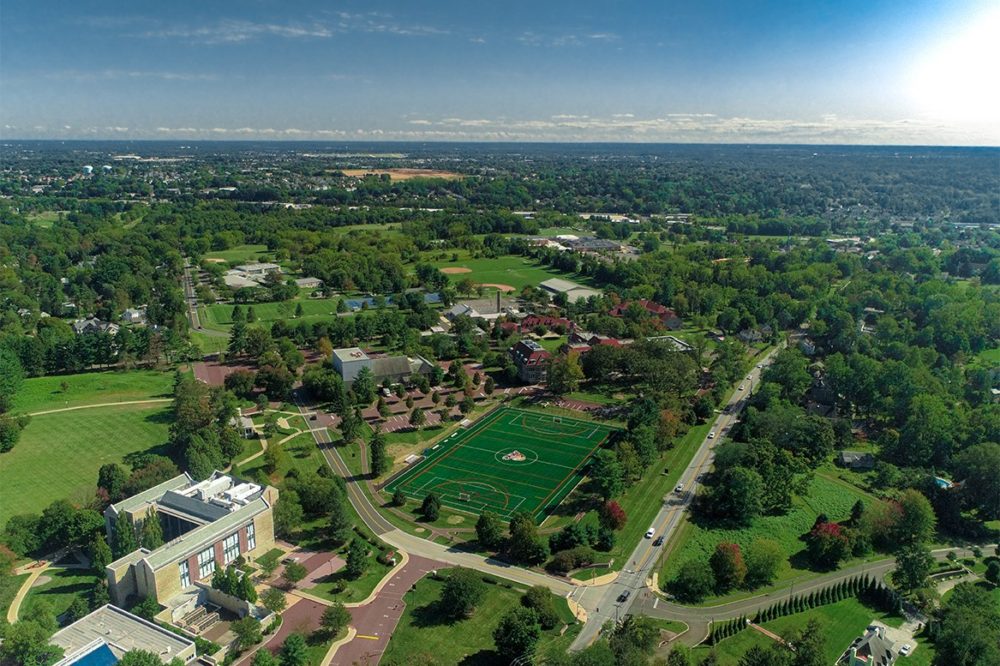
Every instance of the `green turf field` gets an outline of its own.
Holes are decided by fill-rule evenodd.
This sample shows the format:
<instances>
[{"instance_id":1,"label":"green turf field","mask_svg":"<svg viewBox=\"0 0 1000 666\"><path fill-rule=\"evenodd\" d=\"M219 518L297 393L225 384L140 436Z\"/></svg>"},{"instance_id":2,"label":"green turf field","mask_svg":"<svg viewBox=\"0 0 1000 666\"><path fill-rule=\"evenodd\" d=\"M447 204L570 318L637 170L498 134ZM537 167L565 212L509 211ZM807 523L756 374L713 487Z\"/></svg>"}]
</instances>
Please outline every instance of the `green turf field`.
<instances>
[{"instance_id":1,"label":"green turf field","mask_svg":"<svg viewBox=\"0 0 1000 666\"><path fill-rule=\"evenodd\" d=\"M467 277L476 283L509 285L519 291L526 286L536 287L540 283L551 278L560 278L576 282L586 286L592 286L586 277L565 273L519 256L504 256L495 258L462 258L455 262L445 259L431 261L437 268L466 268L469 272L447 275L456 284Z\"/></svg>"},{"instance_id":2,"label":"green turf field","mask_svg":"<svg viewBox=\"0 0 1000 666\"><path fill-rule=\"evenodd\" d=\"M387 485L388 493L400 489L408 497L420 501L432 491L440 497L442 504L454 509L476 513L488 509L508 520L516 511L528 511L539 521L548 508L558 505L583 477L585 463L614 429L602 424L525 410L501 408L485 416L467 429L459 430L428 451L424 459Z\"/></svg>"}]
</instances>

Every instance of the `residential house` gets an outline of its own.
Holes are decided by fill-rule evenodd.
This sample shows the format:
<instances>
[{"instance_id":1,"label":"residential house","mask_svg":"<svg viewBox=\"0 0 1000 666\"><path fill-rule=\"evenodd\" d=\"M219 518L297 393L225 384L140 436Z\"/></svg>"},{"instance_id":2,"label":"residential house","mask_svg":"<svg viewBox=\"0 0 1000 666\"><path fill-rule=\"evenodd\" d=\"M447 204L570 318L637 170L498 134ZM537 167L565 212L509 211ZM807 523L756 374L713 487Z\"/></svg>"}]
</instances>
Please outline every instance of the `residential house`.
<instances>
[{"instance_id":1,"label":"residential house","mask_svg":"<svg viewBox=\"0 0 1000 666\"><path fill-rule=\"evenodd\" d=\"M523 382L535 384L545 380L547 367L551 354L533 340L527 339L518 342L509 350L509 354L518 371L518 376Z\"/></svg>"},{"instance_id":2,"label":"residential house","mask_svg":"<svg viewBox=\"0 0 1000 666\"><path fill-rule=\"evenodd\" d=\"M849 650L848 666L890 666L895 662L897 654L893 648L893 641L886 636L884 626L870 626L864 636L856 640Z\"/></svg>"},{"instance_id":3,"label":"residential house","mask_svg":"<svg viewBox=\"0 0 1000 666\"><path fill-rule=\"evenodd\" d=\"M857 471L867 471L873 469L875 463L875 459L873 455L869 453L856 451L842 450L837 453L837 461L838 465Z\"/></svg>"},{"instance_id":4,"label":"residential house","mask_svg":"<svg viewBox=\"0 0 1000 666\"><path fill-rule=\"evenodd\" d=\"M146 322L146 306L141 306L138 308L129 308L124 311L121 317L121 321L126 324L137 325L144 325Z\"/></svg>"},{"instance_id":5,"label":"residential house","mask_svg":"<svg viewBox=\"0 0 1000 666\"><path fill-rule=\"evenodd\" d=\"M99 333L107 333L113 336L119 332L120 326L114 323L105 322L95 317L88 317L90 318L76 320L70 325L76 335L85 335Z\"/></svg>"}]
</instances>

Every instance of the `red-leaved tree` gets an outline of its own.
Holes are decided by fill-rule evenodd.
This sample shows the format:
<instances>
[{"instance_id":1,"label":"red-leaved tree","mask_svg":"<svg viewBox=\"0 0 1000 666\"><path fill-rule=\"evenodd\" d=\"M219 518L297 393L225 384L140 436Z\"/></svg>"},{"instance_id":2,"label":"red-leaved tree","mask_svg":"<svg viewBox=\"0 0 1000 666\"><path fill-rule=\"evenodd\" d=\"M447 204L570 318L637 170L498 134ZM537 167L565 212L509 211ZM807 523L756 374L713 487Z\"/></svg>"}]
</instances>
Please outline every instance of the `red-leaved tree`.
<instances>
[{"instance_id":1,"label":"red-leaved tree","mask_svg":"<svg viewBox=\"0 0 1000 666\"><path fill-rule=\"evenodd\" d=\"M619 530L623 528L628 520L625 512L617 501L609 500L602 505L600 513L600 521L603 527L614 530Z\"/></svg>"}]
</instances>

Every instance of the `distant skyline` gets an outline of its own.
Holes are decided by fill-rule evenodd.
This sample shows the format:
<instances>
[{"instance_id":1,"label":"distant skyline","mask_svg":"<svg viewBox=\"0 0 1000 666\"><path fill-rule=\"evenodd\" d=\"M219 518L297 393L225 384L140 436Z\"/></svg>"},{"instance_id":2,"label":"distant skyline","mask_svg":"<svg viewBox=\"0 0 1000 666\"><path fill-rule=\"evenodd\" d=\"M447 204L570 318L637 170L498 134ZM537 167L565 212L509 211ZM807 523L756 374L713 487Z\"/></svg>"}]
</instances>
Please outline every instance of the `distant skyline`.
<instances>
[{"instance_id":1,"label":"distant skyline","mask_svg":"<svg viewBox=\"0 0 1000 666\"><path fill-rule=\"evenodd\" d=\"M0 139L222 139L474 141L559 141L1000 145L1000 6L981 0L754 2L724 0L621 2L581 0L393 2L212 1L31 3L9 1L0 6Z\"/></svg>"}]
</instances>

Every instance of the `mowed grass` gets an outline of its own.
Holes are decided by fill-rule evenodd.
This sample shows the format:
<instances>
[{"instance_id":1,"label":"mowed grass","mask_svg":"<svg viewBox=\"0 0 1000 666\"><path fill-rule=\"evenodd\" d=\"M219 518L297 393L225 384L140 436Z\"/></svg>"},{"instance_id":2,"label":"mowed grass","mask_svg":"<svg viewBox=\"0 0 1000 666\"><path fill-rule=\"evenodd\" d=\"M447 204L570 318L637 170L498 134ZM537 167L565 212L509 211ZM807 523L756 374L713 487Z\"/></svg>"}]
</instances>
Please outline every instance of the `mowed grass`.
<instances>
[{"instance_id":1,"label":"mowed grass","mask_svg":"<svg viewBox=\"0 0 1000 666\"><path fill-rule=\"evenodd\" d=\"M899 616L875 610L854 597L838 602L764 623L760 626L786 639L804 628L809 620L815 618L821 623L823 638L823 663L834 664L837 659L856 637L861 636L872 620L878 620L891 626L897 626L903 620ZM775 645L772 640L751 627L722 641L713 648L699 647L694 650L695 660L702 658L714 649L719 659L719 663L724 665L735 664L753 645L768 650ZM896 663L902 666L916 666L930 663L934 650L923 641L918 639L919 646L910 658L900 657Z\"/></svg>"},{"instance_id":2,"label":"mowed grass","mask_svg":"<svg viewBox=\"0 0 1000 666\"><path fill-rule=\"evenodd\" d=\"M89 569L52 567L41 574L52 579L43 584L32 587L19 610L20 614L38 600L42 600L49 604L57 617L66 612L77 597L88 595L93 589L98 579Z\"/></svg>"},{"instance_id":3,"label":"mowed grass","mask_svg":"<svg viewBox=\"0 0 1000 666\"><path fill-rule=\"evenodd\" d=\"M438 602L444 586L444 581L424 577L404 597L406 608L392 635L381 663L387 666L402 666L416 661L418 656L427 655L434 663L480 666L508 664L494 650L493 631L504 614L520 605L524 589L509 588L502 584L489 584L485 595L470 617L456 621L449 618ZM574 626L560 636L563 627L559 626L551 630L543 631L537 647L537 656L545 656L565 651L576 632ZM565 601L557 598L557 606L564 621L568 619Z\"/></svg>"},{"instance_id":4,"label":"mowed grass","mask_svg":"<svg viewBox=\"0 0 1000 666\"><path fill-rule=\"evenodd\" d=\"M872 497L845 483L817 475L810 485L810 494L806 497L794 496L792 508L784 515L757 517L749 527L734 529L708 525L690 521L684 524L676 538L676 544L667 557L660 571L661 583L672 579L681 565L691 559L708 559L719 542L735 542L745 550L755 538L767 538L778 543L788 558L787 565L781 568L776 583L810 573L805 555L805 543L799 538L810 530L819 514L824 512L831 521L840 521L849 517L852 505L859 499L867 503ZM712 599L707 603L719 603L718 599Z\"/></svg>"},{"instance_id":5,"label":"mowed grass","mask_svg":"<svg viewBox=\"0 0 1000 666\"><path fill-rule=\"evenodd\" d=\"M518 256L504 256L506 257L476 259L470 258L460 259L454 262L447 260L431 261L437 268L467 268L472 272L453 274L447 276L455 283L467 278L478 284L492 283L510 285L519 291L526 286L535 287L540 283L551 278L561 278L587 285L586 278L578 277L572 274L567 274Z\"/></svg>"},{"instance_id":6,"label":"mowed grass","mask_svg":"<svg viewBox=\"0 0 1000 666\"><path fill-rule=\"evenodd\" d=\"M984 350L977 355L977 358L986 363L1000 365L1000 347L994 348Z\"/></svg>"},{"instance_id":7,"label":"mowed grass","mask_svg":"<svg viewBox=\"0 0 1000 666\"><path fill-rule=\"evenodd\" d=\"M278 303L256 303L249 305L253 308L257 325L269 324L274 321L283 320L294 323L300 321L329 321L336 317L337 298L321 299L300 298L284 304ZM228 331L233 324L232 313L235 306L231 304L214 304L200 309L204 316L202 324L205 328L224 331ZM303 316L295 318L294 313L298 305L302 306ZM246 313L248 305L240 305L241 309Z\"/></svg>"},{"instance_id":8,"label":"mowed grass","mask_svg":"<svg viewBox=\"0 0 1000 666\"><path fill-rule=\"evenodd\" d=\"M273 256L267 249L266 245L240 245L226 250L209 252L203 256L207 259L220 259L234 265L249 263L260 263L271 262Z\"/></svg>"},{"instance_id":9,"label":"mowed grass","mask_svg":"<svg viewBox=\"0 0 1000 666\"><path fill-rule=\"evenodd\" d=\"M161 405L125 405L78 410L32 417L14 449L0 456L0 527L14 514L40 512L54 500L66 498L79 503L91 499L96 488L97 472L103 464L120 461L126 454L154 449L166 443L172 417L169 402Z\"/></svg>"},{"instance_id":10,"label":"mowed grass","mask_svg":"<svg viewBox=\"0 0 1000 666\"><path fill-rule=\"evenodd\" d=\"M27 413L96 404L172 397L173 373L137 370L124 372L100 372L30 378L25 380L15 397L12 412ZM64 382L67 388L63 391Z\"/></svg>"},{"instance_id":11,"label":"mowed grass","mask_svg":"<svg viewBox=\"0 0 1000 666\"><path fill-rule=\"evenodd\" d=\"M532 411L501 408L485 416L467 429L454 433L432 449L425 459L387 486L386 493L400 489L408 498L420 501L432 491L440 497L442 504L455 509L478 513L485 509L491 510L507 520L517 511L528 511L537 518L549 508L556 506L583 477L585 463L613 430L605 425ZM520 453L522 459L503 459Z\"/></svg>"}]
</instances>

